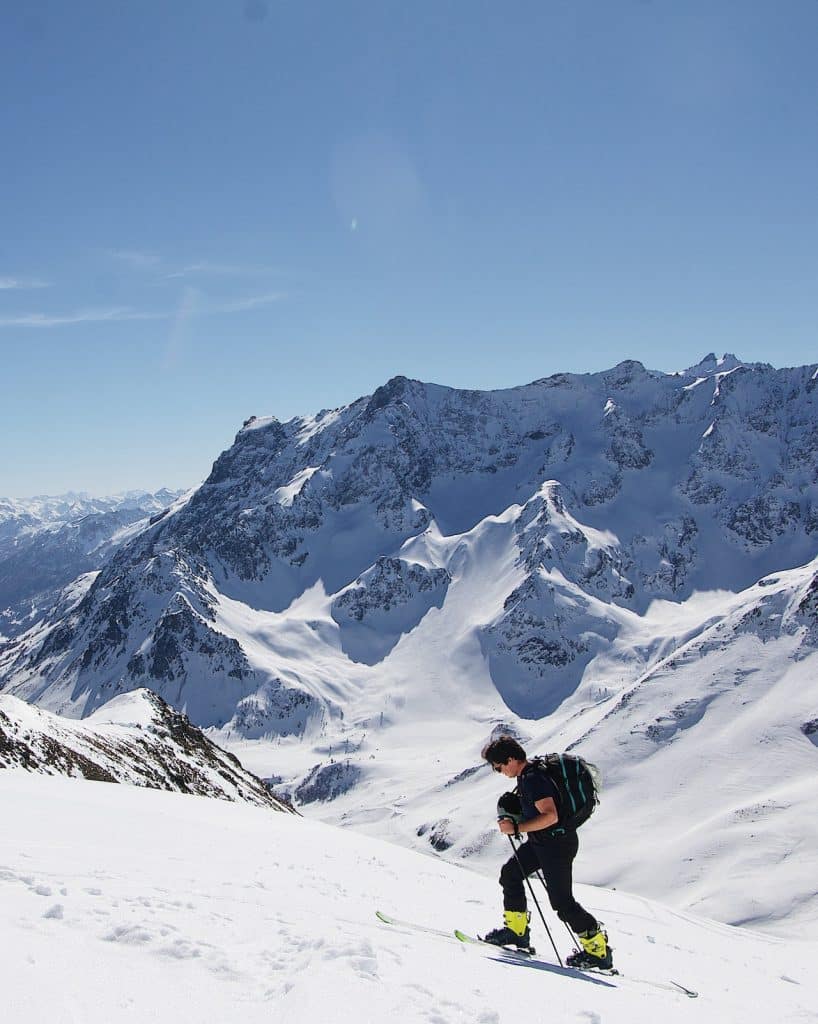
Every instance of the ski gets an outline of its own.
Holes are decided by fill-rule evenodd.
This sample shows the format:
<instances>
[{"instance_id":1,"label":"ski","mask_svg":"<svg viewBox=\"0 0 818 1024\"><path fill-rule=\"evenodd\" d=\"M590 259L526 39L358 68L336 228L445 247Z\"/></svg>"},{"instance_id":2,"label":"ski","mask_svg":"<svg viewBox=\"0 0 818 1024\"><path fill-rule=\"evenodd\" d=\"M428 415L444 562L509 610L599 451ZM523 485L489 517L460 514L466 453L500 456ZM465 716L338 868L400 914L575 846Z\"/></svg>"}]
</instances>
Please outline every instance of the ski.
<instances>
[{"instance_id":1,"label":"ski","mask_svg":"<svg viewBox=\"0 0 818 1024\"><path fill-rule=\"evenodd\" d=\"M498 959L507 963L528 963L540 969L566 977L580 978L610 987L615 987L612 982L602 980L606 977L623 979L622 980L684 995L690 998L697 998L699 993L675 981L662 982L623 974L614 968L607 971L595 969L582 969L565 966L561 967L537 957L534 950L527 951L493 944L457 929L449 931L406 920L400 919L377 910L376 917L383 923L391 926L451 940L453 938L465 945L478 947L482 950L490 950L499 955Z\"/></svg>"},{"instance_id":2,"label":"ski","mask_svg":"<svg viewBox=\"0 0 818 1024\"><path fill-rule=\"evenodd\" d=\"M661 982L629 975L624 975L615 968L605 969L594 968L560 967L533 957L533 951L529 953L509 947L500 946L487 942L479 937L470 935L455 928L454 933L457 939L466 944L477 945L506 953L521 959L547 965L562 973L591 977L596 976L618 977L624 980L671 992L683 994L690 998L698 998L697 992L675 981Z\"/></svg>"},{"instance_id":3,"label":"ski","mask_svg":"<svg viewBox=\"0 0 818 1024\"><path fill-rule=\"evenodd\" d=\"M389 925L448 939L457 938L462 942L478 943L488 946L495 951L499 951L526 958L532 957L536 952L534 948L524 949L516 949L512 947L505 947L485 942L481 939L469 936L459 931L444 930L396 918L377 910L376 917L382 922Z\"/></svg>"},{"instance_id":4,"label":"ski","mask_svg":"<svg viewBox=\"0 0 818 1024\"><path fill-rule=\"evenodd\" d=\"M489 948L496 954L498 962L515 963L536 965L538 969L566 977L584 980L602 986L613 987L609 982L592 978L587 975L538 959L531 953L486 943L479 939L471 937L460 939L455 932L442 930L414 922L393 917L378 910L375 915L382 923L399 928L446 939L450 941L471 942Z\"/></svg>"},{"instance_id":5,"label":"ski","mask_svg":"<svg viewBox=\"0 0 818 1024\"><path fill-rule=\"evenodd\" d=\"M677 982L671 980L667 984L672 987L672 988L681 992L690 998L698 998L698 992L687 987Z\"/></svg>"},{"instance_id":6,"label":"ski","mask_svg":"<svg viewBox=\"0 0 818 1024\"><path fill-rule=\"evenodd\" d=\"M389 925L436 936L444 938L451 939L452 935L451 931L447 931L420 924L399 919L377 910L376 917L382 922Z\"/></svg>"},{"instance_id":7,"label":"ski","mask_svg":"<svg viewBox=\"0 0 818 1024\"><path fill-rule=\"evenodd\" d=\"M454 929L454 935L459 941L468 944L478 945L490 948L496 951L501 951L506 953L528 959L536 955L536 951L533 947L523 948L511 946L501 946L487 941L478 936L473 936L463 932L458 929Z\"/></svg>"}]
</instances>

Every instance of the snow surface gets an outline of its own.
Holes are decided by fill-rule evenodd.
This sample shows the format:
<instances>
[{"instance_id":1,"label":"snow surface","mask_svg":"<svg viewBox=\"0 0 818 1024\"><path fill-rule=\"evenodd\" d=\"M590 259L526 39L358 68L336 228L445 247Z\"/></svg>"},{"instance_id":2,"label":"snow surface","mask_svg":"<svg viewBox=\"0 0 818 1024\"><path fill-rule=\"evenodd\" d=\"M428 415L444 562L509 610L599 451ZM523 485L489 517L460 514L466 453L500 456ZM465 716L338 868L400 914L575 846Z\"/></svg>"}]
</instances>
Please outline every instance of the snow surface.
<instances>
[{"instance_id":1,"label":"snow surface","mask_svg":"<svg viewBox=\"0 0 818 1024\"><path fill-rule=\"evenodd\" d=\"M501 953L466 947L454 940L382 925L374 916L375 909L443 929L483 930L499 921L498 886L492 877L306 819L208 799L83 781L42 777L12 770L0 772L0 794L6 827L0 837L0 962L3 966L3 1018L15 1024L117 1024L121 1021L223 1024L227 1021L352 1024L513 1024L521 1019L586 1024L672 1024L676 1022L805 1022L818 1020L817 943L776 939L674 911L640 896L577 885L579 898L602 917L609 931L622 978L569 976L535 963L509 962ZM679 981L699 991L698 1000L635 980ZM570 950L568 936L548 912L553 934L564 955ZM548 944L538 921L532 934L546 960Z\"/></svg>"}]
</instances>

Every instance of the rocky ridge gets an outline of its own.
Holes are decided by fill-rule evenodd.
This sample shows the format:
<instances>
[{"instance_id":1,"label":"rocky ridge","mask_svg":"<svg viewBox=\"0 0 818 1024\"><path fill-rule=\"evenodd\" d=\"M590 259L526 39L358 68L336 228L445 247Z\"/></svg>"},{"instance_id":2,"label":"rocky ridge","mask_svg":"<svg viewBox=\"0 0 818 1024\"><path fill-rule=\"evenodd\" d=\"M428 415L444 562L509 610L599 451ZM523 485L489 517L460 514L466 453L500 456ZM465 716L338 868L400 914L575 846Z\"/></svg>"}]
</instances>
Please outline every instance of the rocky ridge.
<instances>
[{"instance_id":1,"label":"rocky ridge","mask_svg":"<svg viewBox=\"0 0 818 1024\"><path fill-rule=\"evenodd\" d=\"M185 717L148 690L140 690L115 699L80 724L33 707L11 696L0 696L0 768L21 768L34 773L79 777L90 780L126 784L250 803L282 812L292 809L275 796L261 780L245 770L234 756L216 746Z\"/></svg>"}]
</instances>

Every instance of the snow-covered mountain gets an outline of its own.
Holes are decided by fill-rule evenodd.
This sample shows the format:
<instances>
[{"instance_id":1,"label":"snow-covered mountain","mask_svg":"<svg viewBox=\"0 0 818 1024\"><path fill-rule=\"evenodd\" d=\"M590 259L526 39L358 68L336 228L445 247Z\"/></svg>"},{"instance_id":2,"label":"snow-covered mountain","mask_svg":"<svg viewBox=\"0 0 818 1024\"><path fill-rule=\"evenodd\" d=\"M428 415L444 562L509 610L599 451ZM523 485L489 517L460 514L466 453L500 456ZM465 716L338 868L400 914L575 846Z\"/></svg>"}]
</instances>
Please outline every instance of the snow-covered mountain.
<instances>
[{"instance_id":1,"label":"snow-covered mountain","mask_svg":"<svg viewBox=\"0 0 818 1024\"><path fill-rule=\"evenodd\" d=\"M9 827L0 831L0 948L5 1018L13 1022L56 1021L110 1024L132 1022L222 1024L226 1021L351 1024L511 1024L524 1016L580 1024L680 1024L688 1021L801 1024L814 1020L818 989L814 967L818 946L810 932L777 939L685 914L634 894L579 885L579 898L603 918L612 938L621 977L580 975L558 968L538 916L532 922L532 935L543 961L514 961L500 951L463 946L450 929L484 930L500 917L496 878L302 818L239 804L11 771L0 773L0 798ZM439 936L385 925L374 918L377 907L441 931ZM564 957L571 948L566 932L545 909L554 938ZM675 980L700 993L695 1000L665 985Z\"/></svg>"},{"instance_id":2,"label":"snow-covered mountain","mask_svg":"<svg viewBox=\"0 0 818 1024\"><path fill-rule=\"evenodd\" d=\"M71 493L55 497L43 496L22 500L0 498L0 640L18 635L52 613L60 591L82 574L97 571L116 548L149 524L150 517L169 507L182 494L164 489L155 493L132 491L118 496L98 498L85 494Z\"/></svg>"},{"instance_id":3,"label":"snow-covered mountain","mask_svg":"<svg viewBox=\"0 0 818 1024\"><path fill-rule=\"evenodd\" d=\"M139 690L117 697L80 723L36 708L9 695L0 695L0 768L22 768L37 774L74 776L97 781L119 783L241 801L282 811L292 810L276 798L260 780L242 768L236 758L215 745L185 717L149 691Z\"/></svg>"},{"instance_id":4,"label":"snow-covered mountain","mask_svg":"<svg viewBox=\"0 0 818 1024\"><path fill-rule=\"evenodd\" d=\"M818 905L799 874L785 870L774 900L758 893L757 878L780 856L781 842L813 842L807 809L818 798L814 595L818 547L818 366L784 369L709 356L690 370L664 375L629 361L600 374L555 376L507 391L467 392L398 378L347 407L289 421L250 418L199 489L119 548L97 576L79 581L63 594L60 612L0 651L0 676L6 691L72 717L88 715L118 693L148 686L313 812L447 856L495 862L500 850L490 819L496 793L478 759L479 747L499 728L518 732L532 750L578 745L601 764L609 781L586 857L596 880L659 894L726 920L779 924L789 915L818 918ZM628 821L629 835L672 809L672 828L650 858L627 859L619 823ZM752 831L756 868L741 859L742 824L760 817L765 825ZM681 852L714 866L711 875L678 872ZM758 771L759 748L788 782ZM669 879L682 879L671 895L661 887Z\"/></svg>"}]
</instances>

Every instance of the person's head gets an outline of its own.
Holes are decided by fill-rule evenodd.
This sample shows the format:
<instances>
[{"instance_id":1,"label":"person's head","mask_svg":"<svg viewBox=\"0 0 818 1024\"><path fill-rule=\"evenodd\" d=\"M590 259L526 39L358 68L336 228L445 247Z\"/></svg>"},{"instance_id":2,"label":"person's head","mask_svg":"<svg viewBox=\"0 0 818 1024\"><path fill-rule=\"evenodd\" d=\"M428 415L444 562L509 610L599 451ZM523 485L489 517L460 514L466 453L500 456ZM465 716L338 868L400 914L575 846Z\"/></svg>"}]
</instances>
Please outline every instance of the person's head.
<instances>
[{"instance_id":1,"label":"person's head","mask_svg":"<svg viewBox=\"0 0 818 1024\"><path fill-rule=\"evenodd\" d=\"M520 774L527 761L527 756L525 751L522 747L512 736L502 735L488 744L482 751L482 756L491 766L494 770L508 777L515 777Z\"/></svg>"}]
</instances>

